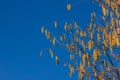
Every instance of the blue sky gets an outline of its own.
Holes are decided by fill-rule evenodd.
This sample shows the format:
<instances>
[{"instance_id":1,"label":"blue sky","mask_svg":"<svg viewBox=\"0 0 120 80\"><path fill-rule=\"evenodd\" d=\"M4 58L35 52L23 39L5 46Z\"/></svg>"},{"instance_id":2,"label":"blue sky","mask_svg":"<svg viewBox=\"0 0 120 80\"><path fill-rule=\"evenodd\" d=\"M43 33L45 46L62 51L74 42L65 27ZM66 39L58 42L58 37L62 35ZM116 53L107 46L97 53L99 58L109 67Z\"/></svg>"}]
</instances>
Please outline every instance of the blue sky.
<instances>
[{"instance_id":1,"label":"blue sky","mask_svg":"<svg viewBox=\"0 0 120 80\"><path fill-rule=\"evenodd\" d=\"M53 21L56 20L60 25L64 25L65 21L72 22L74 19L81 27L85 27L85 25L89 23L90 19L90 13L94 11L99 14L100 10L96 4L92 4L90 0L82 0L80 5L76 5L72 7L70 11L67 11L66 6L67 3L71 3L73 4L81 1L79 0L1 0L0 3L0 80L67 80L68 76L65 76L64 71L65 69L61 66L55 66L54 60L50 59L49 55L48 57L46 51L45 54L41 59L39 55L40 50L46 47L50 47L49 42L41 33L41 26L43 25L47 27L50 31L52 31L51 26L52 28ZM58 53L63 53L61 49Z\"/></svg>"}]
</instances>

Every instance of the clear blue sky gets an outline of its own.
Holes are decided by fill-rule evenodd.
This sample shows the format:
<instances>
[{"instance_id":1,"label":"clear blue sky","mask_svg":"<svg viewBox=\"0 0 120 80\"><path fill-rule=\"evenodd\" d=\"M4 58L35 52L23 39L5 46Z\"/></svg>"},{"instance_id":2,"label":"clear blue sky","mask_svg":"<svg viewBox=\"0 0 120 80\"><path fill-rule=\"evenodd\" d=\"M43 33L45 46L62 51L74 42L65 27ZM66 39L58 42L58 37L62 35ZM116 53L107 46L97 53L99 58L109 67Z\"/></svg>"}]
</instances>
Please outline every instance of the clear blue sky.
<instances>
[{"instance_id":1,"label":"clear blue sky","mask_svg":"<svg viewBox=\"0 0 120 80\"><path fill-rule=\"evenodd\" d=\"M45 54L41 59L39 55L40 50L46 47L49 47L49 42L41 33L41 26L44 25L49 29L52 31L51 26L50 26L55 19L60 25L64 25L65 21L71 22L75 19L81 27L85 27L86 24L89 23L90 19L90 13L94 11L98 13L100 12L100 9L96 7L98 5L92 4L91 4L90 0L82 0L81 4L80 5L72 6L71 11L67 11L66 6L67 3L76 3L81 1L79 0L0 0L0 80L67 80L68 77L64 75L64 69L61 65L60 67L55 66L54 60L50 59L49 55L48 57L46 51ZM61 52L57 51L60 53L64 53L60 50Z\"/></svg>"}]
</instances>

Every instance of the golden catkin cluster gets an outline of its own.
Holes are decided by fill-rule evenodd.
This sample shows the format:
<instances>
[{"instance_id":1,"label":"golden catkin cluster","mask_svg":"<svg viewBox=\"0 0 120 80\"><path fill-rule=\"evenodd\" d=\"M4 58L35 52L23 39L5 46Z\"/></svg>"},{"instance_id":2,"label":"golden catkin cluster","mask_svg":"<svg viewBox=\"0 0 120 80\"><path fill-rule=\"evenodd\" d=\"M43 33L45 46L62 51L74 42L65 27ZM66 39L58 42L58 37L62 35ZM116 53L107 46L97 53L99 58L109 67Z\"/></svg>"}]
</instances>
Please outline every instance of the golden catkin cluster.
<instances>
[{"instance_id":1,"label":"golden catkin cluster","mask_svg":"<svg viewBox=\"0 0 120 80\"><path fill-rule=\"evenodd\" d=\"M87 29L83 30L74 20L72 23L65 22L65 23L62 27L58 26L58 22L56 21L52 22L55 24L53 25L55 29L60 31L58 35L55 33L50 32L50 31L43 26L41 27L41 31L52 44L52 47L41 50L40 55L41 57L42 55L44 50L48 50L50 54L51 58L55 59L56 66L57 65L58 65L62 62L60 62L62 59L65 65L65 66L69 68L69 73L68 71L70 78L76 72L79 74L77 75L79 80L86 79L106 80L113 79L119 80L119 72L117 69L119 68L116 66L120 66L119 62L120 62L119 56L113 56L114 52L115 48L116 49L120 50L120 0L92 0L95 1L100 5L102 13L104 13L100 16L100 20L97 16L94 11L91 15L91 20L89 24L85 25ZM61 53L60 55L54 52L53 48L57 48L61 50L62 52L61 48L65 48L65 50L67 50L69 57L63 56L61 58L61 55L65 55L67 53ZM70 11L72 6L71 4L67 4L67 10ZM113 60L119 63L115 65L114 64L111 59L115 59ZM102 20L102 24L98 21L101 20Z\"/></svg>"}]
</instances>

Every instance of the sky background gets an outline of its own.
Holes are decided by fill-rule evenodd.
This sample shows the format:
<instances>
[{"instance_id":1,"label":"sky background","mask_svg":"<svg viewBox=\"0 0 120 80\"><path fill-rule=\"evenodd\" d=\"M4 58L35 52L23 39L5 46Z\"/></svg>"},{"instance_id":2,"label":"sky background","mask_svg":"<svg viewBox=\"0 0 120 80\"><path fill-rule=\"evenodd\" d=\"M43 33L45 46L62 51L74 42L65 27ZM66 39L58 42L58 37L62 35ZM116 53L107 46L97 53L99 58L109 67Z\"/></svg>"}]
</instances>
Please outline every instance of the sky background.
<instances>
[{"instance_id":1,"label":"sky background","mask_svg":"<svg viewBox=\"0 0 120 80\"><path fill-rule=\"evenodd\" d=\"M39 0L0 0L0 80L68 80L68 76L65 76L65 68L61 66L57 66L55 65L55 61L50 58L50 56L46 55L49 53L47 52L43 52L45 53L41 59L39 55L40 51L40 50L46 47L50 47L49 41L45 38L45 36L41 34L41 26L43 25L51 31L56 32L52 30L54 29L52 25L54 20L55 20L60 24L62 29L66 21L71 23L74 19L83 29L90 21L90 13L94 11L97 13L101 12L99 7L95 4L92 4L90 0ZM81 2L81 4L73 6L72 7L70 11L69 12L66 8L67 3L74 4L78 3ZM56 51L58 55L64 54L65 52L61 49L57 49Z\"/></svg>"}]
</instances>

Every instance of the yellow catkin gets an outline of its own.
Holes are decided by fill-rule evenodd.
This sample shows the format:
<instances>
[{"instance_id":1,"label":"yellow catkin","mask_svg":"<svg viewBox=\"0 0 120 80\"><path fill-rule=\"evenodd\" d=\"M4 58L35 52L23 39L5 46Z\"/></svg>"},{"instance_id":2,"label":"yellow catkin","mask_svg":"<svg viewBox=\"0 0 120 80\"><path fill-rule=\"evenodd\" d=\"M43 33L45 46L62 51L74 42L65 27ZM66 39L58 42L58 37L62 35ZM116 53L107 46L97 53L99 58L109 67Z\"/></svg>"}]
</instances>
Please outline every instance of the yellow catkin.
<instances>
[{"instance_id":1,"label":"yellow catkin","mask_svg":"<svg viewBox=\"0 0 120 80\"><path fill-rule=\"evenodd\" d=\"M74 36L74 40L77 42L79 42L79 38L76 36Z\"/></svg>"},{"instance_id":2,"label":"yellow catkin","mask_svg":"<svg viewBox=\"0 0 120 80\"><path fill-rule=\"evenodd\" d=\"M110 67L109 68L108 66L107 71L110 72Z\"/></svg>"},{"instance_id":3,"label":"yellow catkin","mask_svg":"<svg viewBox=\"0 0 120 80\"><path fill-rule=\"evenodd\" d=\"M83 63L84 67L85 66L86 60L86 55L85 53L82 57Z\"/></svg>"},{"instance_id":4,"label":"yellow catkin","mask_svg":"<svg viewBox=\"0 0 120 80\"><path fill-rule=\"evenodd\" d=\"M110 5L110 0L105 0L106 3L109 7Z\"/></svg>"},{"instance_id":5,"label":"yellow catkin","mask_svg":"<svg viewBox=\"0 0 120 80\"><path fill-rule=\"evenodd\" d=\"M120 28L117 28L117 34L120 34Z\"/></svg>"},{"instance_id":6,"label":"yellow catkin","mask_svg":"<svg viewBox=\"0 0 120 80\"><path fill-rule=\"evenodd\" d=\"M64 27L65 32L68 27L68 23L66 22L64 26Z\"/></svg>"},{"instance_id":7,"label":"yellow catkin","mask_svg":"<svg viewBox=\"0 0 120 80\"><path fill-rule=\"evenodd\" d=\"M82 31L80 32L80 36L84 36L85 38L86 34L86 33Z\"/></svg>"},{"instance_id":8,"label":"yellow catkin","mask_svg":"<svg viewBox=\"0 0 120 80\"><path fill-rule=\"evenodd\" d=\"M90 66L90 61L88 61L88 66Z\"/></svg>"},{"instance_id":9,"label":"yellow catkin","mask_svg":"<svg viewBox=\"0 0 120 80\"><path fill-rule=\"evenodd\" d=\"M103 62L104 66L107 66L107 62L104 60Z\"/></svg>"},{"instance_id":10,"label":"yellow catkin","mask_svg":"<svg viewBox=\"0 0 120 80\"><path fill-rule=\"evenodd\" d=\"M116 37L116 44L119 48L120 46L119 37Z\"/></svg>"},{"instance_id":11,"label":"yellow catkin","mask_svg":"<svg viewBox=\"0 0 120 80\"><path fill-rule=\"evenodd\" d=\"M74 55L70 54L70 60L72 61L74 59Z\"/></svg>"},{"instance_id":12,"label":"yellow catkin","mask_svg":"<svg viewBox=\"0 0 120 80\"><path fill-rule=\"evenodd\" d=\"M74 67L70 67L70 78L74 72Z\"/></svg>"},{"instance_id":13,"label":"yellow catkin","mask_svg":"<svg viewBox=\"0 0 120 80\"><path fill-rule=\"evenodd\" d=\"M55 20L54 22L54 27L57 28L58 26L58 24Z\"/></svg>"},{"instance_id":14,"label":"yellow catkin","mask_svg":"<svg viewBox=\"0 0 120 80\"><path fill-rule=\"evenodd\" d=\"M40 57L42 57L42 49L40 52Z\"/></svg>"},{"instance_id":15,"label":"yellow catkin","mask_svg":"<svg viewBox=\"0 0 120 80\"><path fill-rule=\"evenodd\" d=\"M102 4L102 11L104 16L107 16L108 15L108 11L105 7L103 3Z\"/></svg>"},{"instance_id":16,"label":"yellow catkin","mask_svg":"<svg viewBox=\"0 0 120 80\"><path fill-rule=\"evenodd\" d=\"M67 10L69 11L71 9L71 5L69 4L67 4Z\"/></svg>"},{"instance_id":17,"label":"yellow catkin","mask_svg":"<svg viewBox=\"0 0 120 80\"><path fill-rule=\"evenodd\" d=\"M97 75L96 71L94 69L94 75L96 78Z\"/></svg>"},{"instance_id":18,"label":"yellow catkin","mask_svg":"<svg viewBox=\"0 0 120 80\"><path fill-rule=\"evenodd\" d=\"M115 10L116 4L113 2L111 2L111 9L114 10Z\"/></svg>"},{"instance_id":19,"label":"yellow catkin","mask_svg":"<svg viewBox=\"0 0 120 80\"><path fill-rule=\"evenodd\" d=\"M80 63L80 67L79 70L80 68L80 73L84 72L84 68L82 64L83 63Z\"/></svg>"},{"instance_id":20,"label":"yellow catkin","mask_svg":"<svg viewBox=\"0 0 120 80\"><path fill-rule=\"evenodd\" d=\"M54 53L52 49L49 49L50 55L52 59L54 57Z\"/></svg>"},{"instance_id":21,"label":"yellow catkin","mask_svg":"<svg viewBox=\"0 0 120 80\"><path fill-rule=\"evenodd\" d=\"M70 51L74 50L74 43L71 43L69 47Z\"/></svg>"},{"instance_id":22,"label":"yellow catkin","mask_svg":"<svg viewBox=\"0 0 120 80\"><path fill-rule=\"evenodd\" d=\"M61 42L63 38L62 35L63 34L60 34L60 38Z\"/></svg>"},{"instance_id":23,"label":"yellow catkin","mask_svg":"<svg viewBox=\"0 0 120 80\"><path fill-rule=\"evenodd\" d=\"M50 36L50 32L47 33L47 37L48 39L52 36Z\"/></svg>"},{"instance_id":24,"label":"yellow catkin","mask_svg":"<svg viewBox=\"0 0 120 80\"><path fill-rule=\"evenodd\" d=\"M120 0L117 0L117 4L120 5Z\"/></svg>"},{"instance_id":25,"label":"yellow catkin","mask_svg":"<svg viewBox=\"0 0 120 80\"><path fill-rule=\"evenodd\" d=\"M56 38L54 37L52 41L53 45L57 44L56 43Z\"/></svg>"},{"instance_id":26,"label":"yellow catkin","mask_svg":"<svg viewBox=\"0 0 120 80\"><path fill-rule=\"evenodd\" d=\"M79 34L79 30L77 28L76 33L77 34Z\"/></svg>"},{"instance_id":27,"label":"yellow catkin","mask_svg":"<svg viewBox=\"0 0 120 80\"><path fill-rule=\"evenodd\" d=\"M41 32L44 33L44 27L42 25L41 30Z\"/></svg>"},{"instance_id":28,"label":"yellow catkin","mask_svg":"<svg viewBox=\"0 0 120 80\"><path fill-rule=\"evenodd\" d=\"M97 33L97 40L100 41L100 37L101 38L99 33L98 35Z\"/></svg>"},{"instance_id":29,"label":"yellow catkin","mask_svg":"<svg viewBox=\"0 0 120 80\"><path fill-rule=\"evenodd\" d=\"M56 65L60 64L59 63L59 61L58 56L55 57L56 61Z\"/></svg>"},{"instance_id":30,"label":"yellow catkin","mask_svg":"<svg viewBox=\"0 0 120 80\"><path fill-rule=\"evenodd\" d=\"M93 59L96 60L97 60L100 53L98 53L98 50L94 49L93 54Z\"/></svg>"},{"instance_id":31,"label":"yellow catkin","mask_svg":"<svg viewBox=\"0 0 120 80\"><path fill-rule=\"evenodd\" d=\"M94 41L89 40L91 41L88 42L88 46L87 46L90 51L94 45Z\"/></svg>"}]
</instances>

